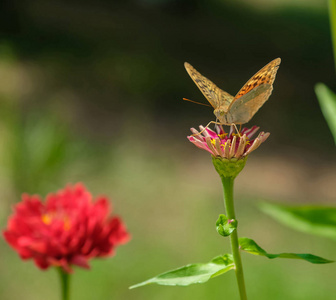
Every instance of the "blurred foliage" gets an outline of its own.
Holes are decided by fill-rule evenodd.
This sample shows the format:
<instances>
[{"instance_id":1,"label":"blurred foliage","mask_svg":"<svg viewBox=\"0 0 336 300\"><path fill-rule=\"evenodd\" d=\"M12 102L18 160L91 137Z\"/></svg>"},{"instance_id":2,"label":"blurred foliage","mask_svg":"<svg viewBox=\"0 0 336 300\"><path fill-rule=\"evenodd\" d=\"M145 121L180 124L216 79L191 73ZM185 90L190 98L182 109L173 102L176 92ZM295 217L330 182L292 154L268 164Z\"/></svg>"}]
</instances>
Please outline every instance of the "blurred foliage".
<instances>
[{"instance_id":1,"label":"blurred foliage","mask_svg":"<svg viewBox=\"0 0 336 300\"><path fill-rule=\"evenodd\" d=\"M324 116L334 137L335 145L336 143L336 95L325 85L320 83L315 86L315 91L317 96ZM336 0L329 0L329 15L331 31L331 39L333 43L334 56L335 66L336 71Z\"/></svg>"},{"instance_id":2,"label":"blurred foliage","mask_svg":"<svg viewBox=\"0 0 336 300\"><path fill-rule=\"evenodd\" d=\"M56 190L61 186L72 180L72 178L81 165L86 164L87 171L97 169L102 173L107 164L99 164L99 160L104 160L108 156L108 152L102 152L97 143L94 147L84 139L79 137L75 137L66 123L62 122L55 114L32 107L27 108L17 103L12 103L4 100L0 105L0 126L2 134L2 143L0 149L0 157L2 168L1 173L5 184L7 192L14 193L13 198L19 201L22 192L43 195L50 191ZM74 181L79 181L85 176L81 175ZM93 155L96 159L92 160Z\"/></svg>"},{"instance_id":3,"label":"blurred foliage","mask_svg":"<svg viewBox=\"0 0 336 300\"><path fill-rule=\"evenodd\" d=\"M321 108L323 114L329 126L331 132L334 138L334 139L336 145L336 95L325 85L321 83L320 83L315 86L315 91L319 101Z\"/></svg>"},{"instance_id":4,"label":"blurred foliage","mask_svg":"<svg viewBox=\"0 0 336 300\"><path fill-rule=\"evenodd\" d=\"M23 192L32 193L45 193L53 186L59 186L60 183L59 178L62 174L67 164L71 163L71 158L75 156L74 145L70 140L65 126L52 119L51 114L42 115L37 113L26 114L26 112L12 104L3 102L0 108L0 116L2 123L7 132L7 136L3 137L2 162L2 166L6 168L7 180L12 184L15 191L19 194Z\"/></svg>"},{"instance_id":5,"label":"blurred foliage","mask_svg":"<svg viewBox=\"0 0 336 300\"><path fill-rule=\"evenodd\" d=\"M271 203L262 203L260 206L263 212L267 214L283 224L300 231L325 237L336 239L336 207L308 206L292 206L282 205Z\"/></svg>"},{"instance_id":6,"label":"blurred foliage","mask_svg":"<svg viewBox=\"0 0 336 300\"><path fill-rule=\"evenodd\" d=\"M335 239L336 235L336 216L335 207L307 206L294 207L290 206L285 206L269 203L270 204L265 203L261 205L261 209L266 213L282 223L289 226L294 229ZM334 92L329 89L324 83L318 83L315 87L315 91L323 114L328 124L336 145L336 96ZM329 0L329 13L331 32L331 39L333 43L335 70L336 70L336 0Z\"/></svg>"},{"instance_id":7,"label":"blurred foliage","mask_svg":"<svg viewBox=\"0 0 336 300\"><path fill-rule=\"evenodd\" d=\"M319 2L313 7L301 5L279 5L275 10L269 5L252 1L248 3L212 0L180 1L99 1L94 3L73 1L35 0L18 4L11 1L4 1L1 20L4 24L2 38L10 46L23 63L36 65L45 76L39 79L39 95L34 99L40 103L59 101L64 104L75 115L73 123L87 121L83 129L96 136L105 137L129 124L134 127L143 122L160 125L168 136L172 131L166 129L196 126L214 118L211 110L188 103L182 103L182 97L205 101L188 77L183 67L183 62L187 61L225 90L234 94L250 76L272 59L282 57L282 63L275 82L273 95L253 119L253 123L264 127L273 134L272 143L286 145L302 145L312 147L310 140L318 140L318 147L329 150L330 144L322 117L317 112L318 105L315 100L312 87L318 79L329 85L333 85L332 57L326 3ZM186 129L176 135L181 139L187 134ZM49 97L65 93L67 97Z\"/></svg>"}]
</instances>

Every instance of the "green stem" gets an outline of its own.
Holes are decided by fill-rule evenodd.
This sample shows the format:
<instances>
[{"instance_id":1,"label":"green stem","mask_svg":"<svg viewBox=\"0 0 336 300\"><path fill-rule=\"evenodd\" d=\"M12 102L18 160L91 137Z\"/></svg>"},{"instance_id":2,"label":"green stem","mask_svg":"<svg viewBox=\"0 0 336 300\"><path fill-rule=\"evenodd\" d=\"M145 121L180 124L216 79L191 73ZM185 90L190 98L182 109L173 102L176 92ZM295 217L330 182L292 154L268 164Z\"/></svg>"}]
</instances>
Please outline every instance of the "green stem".
<instances>
[{"instance_id":1,"label":"green stem","mask_svg":"<svg viewBox=\"0 0 336 300\"><path fill-rule=\"evenodd\" d=\"M243 272L243 268L239 249L237 228L231 233L230 238L232 253L235 266L235 272L239 290L240 298L242 300L247 300L244 277ZM224 203L228 219L235 219L235 214L233 196L234 177L227 177L221 176L224 192Z\"/></svg>"},{"instance_id":2,"label":"green stem","mask_svg":"<svg viewBox=\"0 0 336 300\"><path fill-rule=\"evenodd\" d=\"M335 69L336 67L336 0L329 0L329 17L330 21L331 35L333 47L334 57Z\"/></svg>"},{"instance_id":3,"label":"green stem","mask_svg":"<svg viewBox=\"0 0 336 300\"><path fill-rule=\"evenodd\" d=\"M69 295L69 291L70 275L69 273L64 272L62 268L58 268L58 269L60 276L62 292L62 300L68 300L70 299Z\"/></svg>"}]
</instances>

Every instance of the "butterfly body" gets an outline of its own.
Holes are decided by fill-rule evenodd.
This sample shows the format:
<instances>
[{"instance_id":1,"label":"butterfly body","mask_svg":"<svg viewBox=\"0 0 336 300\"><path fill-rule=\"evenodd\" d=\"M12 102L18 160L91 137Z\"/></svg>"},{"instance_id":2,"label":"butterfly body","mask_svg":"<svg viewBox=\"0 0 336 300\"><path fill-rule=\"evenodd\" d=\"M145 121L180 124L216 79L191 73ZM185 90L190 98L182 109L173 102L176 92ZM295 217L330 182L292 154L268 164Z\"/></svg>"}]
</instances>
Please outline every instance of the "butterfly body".
<instances>
[{"instance_id":1,"label":"butterfly body","mask_svg":"<svg viewBox=\"0 0 336 300\"><path fill-rule=\"evenodd\" d=\"M277 58L269 63L254 75L241 89L235 97L217 87L214 83L202 75L188 63L185 63L185 68L192 79L212 106L216 117L222 125L243 124L248 122L263 104L267 101L273 90L273 84L281 59Z\"/></svg>"}]
</instances>

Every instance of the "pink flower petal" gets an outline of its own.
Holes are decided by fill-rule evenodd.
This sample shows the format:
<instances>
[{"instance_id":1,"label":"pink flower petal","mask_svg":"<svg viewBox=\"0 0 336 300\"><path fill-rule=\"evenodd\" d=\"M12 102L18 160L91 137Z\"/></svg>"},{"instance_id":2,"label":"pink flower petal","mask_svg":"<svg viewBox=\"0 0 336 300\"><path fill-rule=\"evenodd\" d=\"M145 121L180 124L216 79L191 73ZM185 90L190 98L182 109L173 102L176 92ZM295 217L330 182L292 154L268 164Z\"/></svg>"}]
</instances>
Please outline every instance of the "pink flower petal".
<instances>
[{"instance_id":1,"label":"pink flower petal","mask_svg":"<svg viewBox=\"0 0 336 300\"><path fill-rule=\"evenodd\" d=\"M192 136L187 136L188 140L197 146L198 148L206 150L214 156L230 159L234 157L238 159L246 156L256 149L267 139L270 134L263 132L259 133L258 137L252 140L253 134L254 136L259 129L259 127L255 126L248 128L243 128L239 134L233 132L237 132L234 126L230 126L230 130L229 134L225 133L223 126L216 125L215 128L216 132L208 128L204 128L201 124L200 127L200 132L193 128L191 130L193 134Z\"/></svg>"}]
</instances>

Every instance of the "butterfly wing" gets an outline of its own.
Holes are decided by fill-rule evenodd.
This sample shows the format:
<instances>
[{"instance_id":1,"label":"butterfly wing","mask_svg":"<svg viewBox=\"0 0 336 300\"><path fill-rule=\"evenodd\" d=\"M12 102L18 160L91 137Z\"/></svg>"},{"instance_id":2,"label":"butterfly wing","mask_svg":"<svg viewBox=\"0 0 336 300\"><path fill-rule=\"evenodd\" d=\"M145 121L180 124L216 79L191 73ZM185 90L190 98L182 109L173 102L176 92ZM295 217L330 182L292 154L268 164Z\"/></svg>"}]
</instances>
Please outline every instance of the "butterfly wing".
<instances>
[{"instance_id":1,"label":"butterfly wing","mask_svg":"<svg viewBox=\"0 0 336 300\"><path fill-rule=\"evenodd\" d=\"M265 102L267 101L272 92L273 88L273 83L275 79L277 71L279 67L281 60L282 59L278 58L269 63L254 75L241 89L234 98L229 108L229 111L232 117L233 123L238 124L243 124L248 122Z\"/></svg>"},{"instance_id":2,"label":"butterfly wing","mask_svg":"<svg viewBox=\"0 0 336 300\"><path fill-rule=\"evenodd\" d=\"M215 109L222 105L225 110L228 110L229 107L234 98L233 96L217 87L214 83L199 73L196 69L192 67L189 63L185 62L184 65L188 73L197 86L209 102Z\"/></svg>"},{"instance_id":3,"label":"butterfly wing","mask_svg":"<svg viewBox=\"0 0 336 300\"><path fill-rule=\"evenodd\" d=\"M231 122L237 124L244 124L250 121L250 120L259 109L267 100L271 94L273 87L269 84L262 84L252 89L252 90L235 101L229 109L229 113L231 116Z\"/></svg>"}]
</instances>

